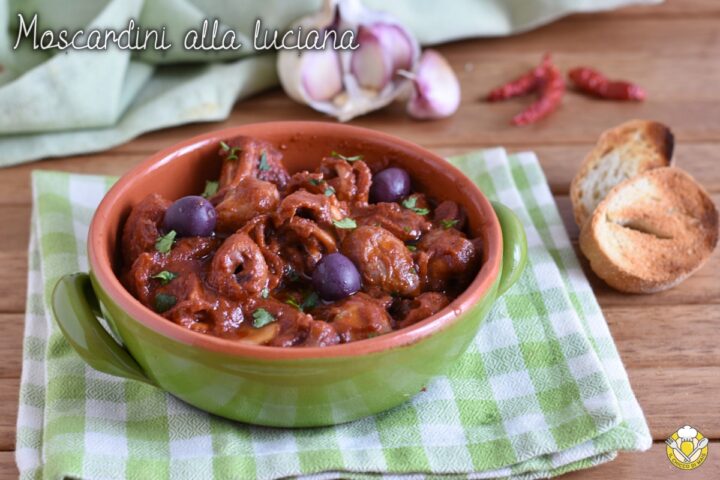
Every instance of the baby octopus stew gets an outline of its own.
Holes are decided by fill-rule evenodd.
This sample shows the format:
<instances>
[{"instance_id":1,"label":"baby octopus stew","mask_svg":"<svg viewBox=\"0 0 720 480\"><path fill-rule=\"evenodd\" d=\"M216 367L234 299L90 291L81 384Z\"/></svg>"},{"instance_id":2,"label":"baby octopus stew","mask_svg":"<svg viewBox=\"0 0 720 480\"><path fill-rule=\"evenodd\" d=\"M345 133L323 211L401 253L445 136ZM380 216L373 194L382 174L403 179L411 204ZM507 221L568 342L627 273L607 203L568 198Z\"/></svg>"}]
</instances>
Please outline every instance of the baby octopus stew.
<instances>
[{"instance_id":1,"label":"baby octopus stew","mask_svg":"<svg viewBox=\"0 0 720 480\"><path fill-rule=\"evenodd\" d=\"M482 250L479 239L468 239L465 232L466 215L457 203L432 198L413 190L407 171L378 162L371 169L361 155L345 156L335 152L322 159L319 169L289 174L282 164L282 153L268 142L240 136L218 145L222 168L218 182L208 182L203 196L187 196L173 202L157 194L149 195L132 209L122 233L122 280L131 293L144 304L171 321L194 331L239 341L272 346L327 346L370 338L404 328L438 312L467 287L480 268Z\"/></svg>"}]
</instances>

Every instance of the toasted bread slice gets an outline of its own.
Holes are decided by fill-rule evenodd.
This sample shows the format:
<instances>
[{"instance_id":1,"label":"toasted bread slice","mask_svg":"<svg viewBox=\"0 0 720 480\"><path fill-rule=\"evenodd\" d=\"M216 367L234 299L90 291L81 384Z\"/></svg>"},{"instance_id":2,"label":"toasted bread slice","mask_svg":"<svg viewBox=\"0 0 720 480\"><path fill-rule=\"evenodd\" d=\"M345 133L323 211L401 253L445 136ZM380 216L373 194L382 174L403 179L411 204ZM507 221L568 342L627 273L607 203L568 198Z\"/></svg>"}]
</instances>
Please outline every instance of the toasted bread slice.
<instances>
[{"instance_id":1,"label":"toasted bread slice","mask_svg":"<svg viewBox=\"0 0 720 480\"><path fill-rule=\"evenodd\" d=\"M575 220L580 228L591 215L593 211L613 187L625 180L650 169L670 166L674 145L674 137L669 128L658 122L639 120L632 120L604 132L600 137L595 147L586 157L572 182L570 192Z\"/></svg>"},{"instance_id":2,"label":"toasted bread slice","mask_svg":"<svg viewBox=\"0 0 720 480\"><path fill-rule=\"evenodd\" d=\"M595 210L590 220L583 225L580 237L580 246L595 273L613 287L621 291L635 293L651 293L671 288L682 281L702 266L718 243L718 210L702 187L686 172L674 167L667 167L646 171L614 187Z\"/></svg>"}]
</instances>

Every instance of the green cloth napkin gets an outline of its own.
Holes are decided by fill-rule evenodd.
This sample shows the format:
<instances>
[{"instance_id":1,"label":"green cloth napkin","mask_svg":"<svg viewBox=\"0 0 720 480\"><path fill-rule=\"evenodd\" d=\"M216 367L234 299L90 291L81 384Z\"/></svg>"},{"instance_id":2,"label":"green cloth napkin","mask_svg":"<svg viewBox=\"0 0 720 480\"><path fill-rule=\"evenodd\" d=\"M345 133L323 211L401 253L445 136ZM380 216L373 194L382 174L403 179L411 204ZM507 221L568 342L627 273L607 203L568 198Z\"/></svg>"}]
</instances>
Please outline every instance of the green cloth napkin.
<instances>
[{"instance_id":1,"label":"green cloth napkin","mask_svg":"<svg viewBox=\"0 0 720 480\"><path fill-rule=\"evenodd\" d=\"M204 19L218 19L241 35L243 45L251 46L255 20L260 17L268 28L284 29L297 18L319 8L321 0L248 0L240 2L221 0L74 0L70 2L51 0L0 0L0 44L0 167L43 158L104 150L123 143L147 131L198 121L216 121L226 118L235 102L277 84L274 55L247 56L253 53L250 49L211 53L183 50L183 36L190 29L199 29ZM429 0L364 0L369 7L390 11L405 22L424 45L471 37L507 35L535 27L570 13L603 10L635 3L656 3L660 0L454 0L448 3ZM17 37L18 13L23 13L27 21L37 12L40 32L49 29L125 28L131 18L145 28L164 26L174 47L166 52L147 50L140 53L113 49L105 51L67 51L54 55L46 51L34 51L26 40L18 50L13 50Z\"/></svg>"},{"instance_id":2,"label":"green cloth napkin","mask_svg":"<svg viewBox=\"0 0 720 480\"><path fill-rule=\"evenodd\" d=\"M467 352L447 374L434 379L409 402L385 413L336 427L297 430L254 427L206 414L155 388L103 374L87 366L67 344L48 311L50 291L61 275L86 269L86 235L92 213L114 178L39 171L33 173L34 201L25 338L16 452L21 478L143 479L252 478L269 479L292 476L362 478L416 474L413 478L444 476L451 478L540 478L589 467L613 459L618 450L647 450L651 444L650 434L600 309L578 263L536 157L531 152L508 156L499 148L451 158L489 196L514 209L526 227L530 260L519 282L498 300Z\"/></svg>"}]
</instances>

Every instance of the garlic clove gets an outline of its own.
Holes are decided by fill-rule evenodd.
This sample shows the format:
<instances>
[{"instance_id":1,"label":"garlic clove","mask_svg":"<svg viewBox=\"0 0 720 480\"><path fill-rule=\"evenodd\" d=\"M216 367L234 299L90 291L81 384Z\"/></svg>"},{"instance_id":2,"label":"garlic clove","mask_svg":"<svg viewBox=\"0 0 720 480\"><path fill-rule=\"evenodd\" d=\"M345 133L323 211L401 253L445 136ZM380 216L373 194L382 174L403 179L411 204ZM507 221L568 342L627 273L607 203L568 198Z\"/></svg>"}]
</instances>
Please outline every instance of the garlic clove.
<instances>
[{"instance_id":1,"label":"garlic clove","mask_svg":"<svg viewBox=\"0 0 720 480\"><path fill-rule=\"evenodd\" d=\"M393 62L393 73L399 69L406 70L411 68L415 59L412 38L408 31L395 24L381 23L376 23L367 28L381 41L384 48L392 54Z\"/></svg>"},{"instance_id":2,"label":"garlic clove","mask_svg":"<svg viewBox=\"0 0 720 480\"><path fill-rule=\"evenodd\" d=\"M279 81L288 96L299 103L310 105L317 110L331 114L334 108L331 101L322 101L314 100L307 91L310 82L314 81L304 67L306 60L312 62L314 50L304 50L300 51L289 49L283 49L278 52L277 59L277 70ZM323 30L327 28L335 27L337 23L337 0L324 0L322 8L316 12L297 20L292 28L300 28L305 32L311 29ZM310 86L312 91L321 89ZM321 97L326 96L316 92Z\"/></svg>"},{"instance_id":3,"label":"garlic clove","mask_svg":"<svg viewBox=\"0 0 720 480\"><path fill-rule=\"evenodd\" d=\"M414 88L413 92L407 106L407 113L415 119L436 119L448 117L458 109L460 102L460 84L452 68L442 55L433 50L425 50L421 56L415 73L403 72L404 76L412 79Z\"/></svg>"},{"instance_id":4,"label":"garlic clove","mask_svg":"<svg viewBox=\"0 0 720 480\"><path fill-rule=\"evenodd\" d=\"M315 101L330 101L337 95L343 91L343 84L341 67L339 57L337 53L334 49L328 47L324 50L314 50L306 52L302 55L305 57L301 67L302 71L302 85L309 98Z\"/></svg>"},{"instance_id":5,"label":"garlic clove","mask_svg":"<svg viewBox=\"0 0 720 480\"><path fill-rule=\"evenodd\" d=\"M353 52L352 56L350 70L360 87L379 91L383 89L391 80L394 73L393 64L393 56L391 51L387 49L383 41L371 29L360 27L358 31L357 40L359 47Z\"/></svg>"}]
</instances>

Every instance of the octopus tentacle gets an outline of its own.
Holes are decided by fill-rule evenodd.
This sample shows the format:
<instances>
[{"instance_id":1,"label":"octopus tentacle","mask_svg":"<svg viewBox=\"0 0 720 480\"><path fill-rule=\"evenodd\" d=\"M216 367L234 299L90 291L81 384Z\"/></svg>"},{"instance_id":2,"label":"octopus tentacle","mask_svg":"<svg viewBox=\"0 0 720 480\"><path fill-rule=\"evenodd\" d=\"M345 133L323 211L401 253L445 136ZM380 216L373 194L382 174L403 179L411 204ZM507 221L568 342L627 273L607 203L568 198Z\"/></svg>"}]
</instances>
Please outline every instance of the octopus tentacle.
<instances>
[{"instance_id":1,"label":"octopus tentacle","mask_svg":"<svg viewBox=\"0 0 720 480\"><path fill-rule=\"evenodd\" d=\"M158 194L151 194L139 202L132 210L127 220L123 231L122 242L123 259L126 265L131 265L142 252L150 252L155 250L155 243L160 234L160 226L163 221L165 213L171 202Z\"/></svg>"},{"instance_id":2,"label":"octopus tentacle","mask_svg":"<svg viewBox=\"0 0 720 480\"><path fill-rule=\"evenodd\" d=\"M426 292L412 299L404 299L400 301L400 321L396 323L398 328L404 328L435 314L447 306L451 302L448 296L439 292Z\"/></svg>"},{"instance_id":3,"label":"octopus tentacle","mask_svg":"<svg viewBox=\"0 0 720 480\"><path fill-rule=\"evenodd\" d=\"M338 249L333 235L311 220L299 217L293 217L281 228L285 235L285 250L289 252L293 251L294 254L289 256L295 261L291 262L293 267L297 272L309 277L317 264L322 259L323 255L336 252Z\"/></svg>"},{"instance_id":4,"label":"octopus tentacle","mask_svg":"<svg viewBox=\"0 0 720 480\"><path fill-rule=\"evenodd\" d=\"M362 276L364 286L377 288L388 294L397 294L403 296L414 296L419 294L420 280L416 271L411 253L401 241L386 230L380 227L362 226L352 231L342 242L342 253L352 260L358 267Z\"/></svg>"},{"instance_id":5,"label":"octopus tentacle","mask_svg":"<svg viewBox=\"0 0 720 480\"><path fill-rule=\"evenodd\" d=\"M241 231L249 236L256 244L259 248L265 260L268 267L268 289L272 290L279 285L286 270L286 263L280 255L280 247L276 239L271 238L274 233L270 224L270 217L267 215L261 215L254 218L245 225Z\"/></svg>"},{"instance_id":6,"label":"octopus tentacle","mask_svg":"<svg viewBox=\"0 0 720 480\"><path fill-rule=\"evenodd\" d=\"M223 161L219 182L220 191L230 187L238 186L246 177L254 177L260 180L272 182L281 190L285 187L290 176L282 164L282 153L275 148L271 143L261 140L241 136L229 140L218 152Z\"/></svg>"},{"instance_id":7,"label":"octopus tentacle","mask_svg":"<svg viewBox=\"0 0 720 480\"><path fill-rule=\"evenodd\" d=\"M352 296L335 303L318 308L315 317L324 320L333 326L339 336L341 343L345 343L368 338L375 335L387 333L392 330L392 320L386 309L386 302L381 299L374 298L362 291Z\"/></svg>"},{"instance_id":8,"label":"octopus tentacle","mask_svg":"<svg viewBox=\"0 0 720 480\"><path fill-rule=\"evenodd\" d=\"M430 230L432 226L424 217L409 209L403 208L399 205L395 203L376 203L378 204L353 206L352 215L358 225L376 226L381 227L393 234L397 238L404 241L414 241L419 239L422 234Z\"/></svg>"},{"instance_id":9,"label":"octopus tentacle","mask_svg":"<svg viewBox=\"0 0 720 480\"><path fill-rule=\"evenodd\" d=\"M356 160L351 164L345 160L333 157L325 157L322 161L320 170L323 174L324 179L333 187L338 198L342 201L349 201L367 204L369 196L369 192L372 176L369 167L361 160Z\"/></svg>"},{"instance_id":10,"label":"octopus tentacle","mask_svg":"<svg viewBox=\"0 0 720 480\"><path fill-rule=\"evenodd\" d=\"M268 267L260 249L247 234L240 232L228 237L218 249L212 261L207 279L209 284L221 293L235 300L241 300L246 298L250 295L259 294L268 284Z\"/></svg>"},{"instance_id":11,"label":"octopus tentacle","mask_svg":"<svg viewBox=\"0 0 720 480\"><path fill-rule=\"evenodd\" d=\"M453 228L448 229L434 229L423 236L417 245L418 253L417 258L420 274L426 289L434 291L445 291L451 288L455 290L465 288L477 271L481 258L472 241L467 239L463 233Z\"/></svg>"},{"instance_id":12,"label":"octopus tentacle","mask_svg":"<svg viewBox=\"0 0 720 480\"><path fill-rule=\"evenodd\" d=\"M299 190L305 190L311 193L318 194L323 194L327 188L322 173L316 172L302 171L296 173L291 176L285 189L283 194L288 195Z\"/></svg>"},{"instance_id":13,"label":"octopus tentacle","mask_svg":"<svg viewBox=\"0 0 720 480\"><path fill-rule=\"evenodd\" d=\"M248 177L235 186L230 187L226 190L222 199L216 206L217 218L216 231L223 233L232 233L236 231L256 216L274 211L278 204L280 196L276 184Z\"/></svg>"},{"instance_id":14,"label":"octopus tentacle","mask_svg":"<svg viewBox=\"0 0 720 480\"><path fill-rule=\"evenodd\" d=\"M346 210L343 205L333 196L328 196L321 194L313 194L304 190L298 190L283 199L277 211L273 217L276 226L279 226L294 217L298 216L312 220L318 224L328 227L335 221L340 220L346 216Z\"/></svg>"}]
</instances>

